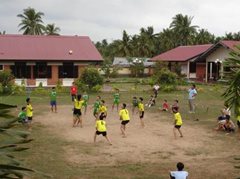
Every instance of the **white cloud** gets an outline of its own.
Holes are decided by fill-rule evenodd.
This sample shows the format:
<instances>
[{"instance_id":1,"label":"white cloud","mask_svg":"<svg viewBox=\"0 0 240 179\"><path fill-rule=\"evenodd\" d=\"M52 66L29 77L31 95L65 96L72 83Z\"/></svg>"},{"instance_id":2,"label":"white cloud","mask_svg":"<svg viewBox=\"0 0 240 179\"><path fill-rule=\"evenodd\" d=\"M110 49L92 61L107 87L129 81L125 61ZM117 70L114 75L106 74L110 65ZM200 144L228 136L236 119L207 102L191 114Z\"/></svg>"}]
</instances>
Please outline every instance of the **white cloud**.
<instances>
[{"instance_id":1,"label":"white cloud","mask_svg":"<svg viewBox=\"0 0 240 179\"><path fill-rule=\"evenodd\" d=\"M219 35L223 35L227 32L235 32L240 31L240 23L238 23L240 1L238 0L233 0L229 1L221 0L216 1L210 0L195 1L191 0L136 0L40 0L23 1L15 0L1 0L0 13L0 31L6 30L7 33L18 33L18 26L20 19L16 17L17 14L22 13L24 8L32 7L39 11L44 12L45 16L43 19L45 23L54 23L61 28L61 34L68 35L89 35L94 41L101 40L105 38L110 40L120 38L124 29L129 33L132 34L138 33L141 27L153 26L155 31L159 31L169 26L173 16L179 13L186 14L190 16L194 16L193 24L209 30L212 33Z\"/></svg>"}]
</instances>

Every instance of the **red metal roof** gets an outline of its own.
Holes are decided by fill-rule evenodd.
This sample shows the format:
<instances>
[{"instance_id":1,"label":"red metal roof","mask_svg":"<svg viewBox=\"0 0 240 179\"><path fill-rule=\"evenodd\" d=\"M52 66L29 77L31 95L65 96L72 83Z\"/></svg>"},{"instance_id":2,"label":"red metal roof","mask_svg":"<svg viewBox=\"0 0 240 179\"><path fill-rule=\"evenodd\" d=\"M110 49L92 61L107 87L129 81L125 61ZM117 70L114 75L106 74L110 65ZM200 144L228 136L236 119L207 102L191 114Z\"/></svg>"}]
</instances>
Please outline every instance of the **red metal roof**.
<instances>
[{"instance_id":1,"label":"red metal roof","mask_svg":"<svg viewBox=\"0 0 240 179\"><path fill-rule=\"evenodd\" d=\"M174 62L181 61L186 61L198 56L205 52L208 49L213 45L211 44L206 44L204 45L183 46L180 46L170 50L152 58L151 61L176 61Z\"/></svg>"},{"instance_id":2,"label":"red metal roof","mask_svg":"<svg viewBox=\"0 0 240 179\"><path fill-rule=\"evenodd\" d=\"M233 48L237 45L240 45L240 41L226 40L221 41L219 42L220 44L229 48L233 50L235 49Z\"/></svg>"},{"instance_id":3,"label":"red metal roof","mask_svg":"<svg viewBox=\"0 0 240 179\"><path fill-rule=\"evenodd\" d=\"M47 60L60 61L70 60L75 61L103 61L102 57L94 45L91 41L89 37L85 36L47 36L41 35L43 36L23 35L0 35L0 60L15 60L13 61L20 60L34 60L43 61Z\"/></svg>"}]
</instances>

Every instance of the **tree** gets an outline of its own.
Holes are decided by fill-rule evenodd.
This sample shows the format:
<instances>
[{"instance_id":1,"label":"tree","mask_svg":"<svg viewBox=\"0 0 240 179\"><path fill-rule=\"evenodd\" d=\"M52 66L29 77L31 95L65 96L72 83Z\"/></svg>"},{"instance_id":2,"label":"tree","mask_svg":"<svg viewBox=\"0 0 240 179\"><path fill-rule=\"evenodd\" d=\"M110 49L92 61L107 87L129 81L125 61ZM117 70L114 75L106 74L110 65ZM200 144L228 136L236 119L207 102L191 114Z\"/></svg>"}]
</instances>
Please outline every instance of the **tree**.
<instances>
[{"instance_id":1,"label":"tree","mask_svg":"<svg viewBox=\"0 0 240 179\"><path fill-rule=\"evenodd\" d=\"M195 25L193 26L191 25L193 18L193 17L185 15L185 16L181 14L177 14L174 18L173 16L173 21L171 22L170 27L176 34L176 40L177 40L179 44L177 45L188 45L192 43L192 36L196 33L196 29L199 27Z\"/></svg>"},{"instance_id":2,"label":"tree","mask_svg":"<svg viewBox=\"0 0 240 179\"><path fill-rule=\"evenodd\" d=\"M118 52L119 56L123 57L130 56L131 50L132 49L130 41L131 39L130 37L125 30L123 31L122 40L118 41L117 40L118 45L117 54Z\"/></svg>"},{"instance_id":3,"label":"tree","mask_svg":"<svg viewBox=\"0 0 240 179\"><path fill-rule=\"evenodd\" d=\"M234 112L236 116L240 116L240 46L236 46L235 50L231 52L230 51L230 56L225 64L227 66L231 69L231 72L229 76L226 77L229 79L229 83L230 83L223 95L226 101L226 103L229 107L234 109Z\"/></svg>"},{"instance_id":4,"label":"tree","mask_svg":"<svg viewBox=\"0 0 240 179\"><path fill-rule=\"evenodd\" d=\"M34 8L28 7L30 8L24 9L24 10L23 14L19 14L16 16L21 18L21 23L19 25L20 28L19 31L24 31L23 34L26 35L42 35L44 32L45 28L43 24L42 17L43 15L44 17L44 13L40 12L36 12Z\"/></svg>"},{"instance_id":5,"label":"tree","mask_svg":"<svg viewBox=\"0 0 240 179\"><path fill-rule=\"evenodd\" d=\"M97 85L102 85L103 83L103 79L101 75L99 73L97 69L93 68L88 68L84 69L84 70L82 74L81 73L80 81L85 84L88 85L88 86L91 91L93 87Z\"/></svg>"},{"instance_id":6,"label":"tree","mask_svg":"<svg viewBox=\"0 0 240 179\"><path fill-rule=\"evenodd\" d=\"M6 33L6 31L2 31L2 33L0 30L0 35L5 35Z\"/></svg>"},{"instance_id":7,"label":"tree","mask_svg":"<svg viewBox=\"0 0 240 179\"><path fill-rule=\"evenodd\" d=\"M55 24L47 24L47 26L45 28L45 34L48 35L60 35L59 32L60 32L60 28L55 26Z\"/></svg>"},{"instance_id":8,"label":"tree","mask_svg":"<svg viewBox=\"0 0 240 179\"><path fill-rule=\"evenodd\" d=\"M128 61L130 65L130 69L131 73L134 77L138 77L143 75L144 73L144 63L146 59L144 58L127 58Z\"/></svg>"},{"instance_id":9,"label":"tree","mask_svg":"<svg viewBox=\"0 0 240 179\"><path fill-rule=\"evenodd\" d=\"M215 36L207 31L208 30L203 29L199 29L194 38L194 44L203 44L214 43L215 41Z\"/></svg>"}]
</instances>

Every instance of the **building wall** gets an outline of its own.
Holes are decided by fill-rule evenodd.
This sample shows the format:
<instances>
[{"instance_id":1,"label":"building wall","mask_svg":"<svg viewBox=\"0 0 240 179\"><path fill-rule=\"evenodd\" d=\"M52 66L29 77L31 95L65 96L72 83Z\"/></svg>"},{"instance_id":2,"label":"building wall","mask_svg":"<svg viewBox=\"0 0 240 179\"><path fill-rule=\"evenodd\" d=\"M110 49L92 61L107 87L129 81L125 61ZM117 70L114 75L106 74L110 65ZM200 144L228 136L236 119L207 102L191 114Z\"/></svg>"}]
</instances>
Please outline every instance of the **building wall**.
<instances>
[{"instance_id":1,"label":"building wall","mask_svg":"<svg viewBox=\"0 0 240 179\"><path fill-rule=\"evenodd\" d=\"M204 63L197 63L196 66L196 76L197 80L204 81L206 73L206 64Z\"/></svg>"},{"instance_id":2,"label":"building wall","mask_svg":"<svg viewBox=\"0 0 240 179\"><path fill-rule=\"evenodd\" d=\"M52 69L52 75L51 79L47 79L48 86L49 85L56 85L59 79L58 77L59 69L58 71L58 66L56 65L52 65L51 71Z\"/></svg>"},{"instance_id":3,"label":"building wall","mask_svg":"<svg viewBox=\"0 0 240 179\"><path fill-rule=\"evenodd\" d=\"M229 55L230 50L224 47L219 47L221 48L218 48L212 53L208 56L207 55L206 61L209 62L214 62L218 59L222 61L223 61L230 56Z\"/></svg>"},{"instance_id":4,"label":"building wall","mask_svg":"<svg viewBox=\"0 0 240 179\"><path fill-rule=\"evenodd\" d=\"M182 62L184 63L180 63L181 69L181 73L185 75L188 75L188 63L186 62Z\"/></svg>"}]
</instances>

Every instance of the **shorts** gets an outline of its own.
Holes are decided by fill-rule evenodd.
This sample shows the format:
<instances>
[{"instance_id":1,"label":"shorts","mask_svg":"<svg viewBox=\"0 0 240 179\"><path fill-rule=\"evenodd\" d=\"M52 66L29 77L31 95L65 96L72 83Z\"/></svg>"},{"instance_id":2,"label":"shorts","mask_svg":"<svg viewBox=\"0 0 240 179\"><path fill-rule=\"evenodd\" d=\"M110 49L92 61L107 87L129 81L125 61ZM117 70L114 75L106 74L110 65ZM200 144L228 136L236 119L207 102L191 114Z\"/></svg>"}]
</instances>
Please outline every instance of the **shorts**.
<instances>
[{"instance_id":1,"label":"shorts","mask_svg":"<svg viewBox=\"0 0 240 179\"><path fill-rule=\"evenodd\" d=\"M143 118L144 116L144 111L140 111L140 118Z\"/></svg>"},{"instance_id":2,"label":"shorts","mask_svg":"<svg viewBox=\"0 0 240 179\"><path fill-rule=\"evenodd\" d=\"M240 128L240 121L237 121L238 128Z\"/></svg>"},{"instance_id":3,"label":"shorts","mask_svg":"<svg viewBox=\"0 0 240 179\"><path fill-rule=\"evenodd\" d=\"M175 125L174 127L178 129L182 128L181 127L181 125Z\"/></svg>"},{"instance_id":4,"label":"shorts","mask_svg":"<svg viewBox=\"0 0 240 179\"><path fill-rule=\"evenodd\" d=\"M93 114L94 116L98 114L98 109L94 109Z\"/></svg>"},{"instance_id":5,"label":"shorts","mask_svg":"<svg viewBox=\"0 0 240 179\"><path fill-rule=\"evenodd\" d=\"M113 101L114 104L119 104L120 100L118 99L114 99L114 103Z\"/></svg>"},{"instance_id":6,"label":"shorts","mask_svg":"<svg viewBox=\"0 0 240 179\"><path fill-rule=\"evenodd\" d=\"M125 124L129 123L129 120L126 120L121 122L122 125L127 125Z\"/></svg>"},{"instance_id":7,"label":"shorts","mask_svg":"<svg viewBox=\"0 0 240 179\"><path fill-rule=\"evenodd\" d=\"M105 130L104 132L96 131L96 135L101 135L102 133L103 136L107 136L107 132Z\"/></svg>"},{"instance_id":8,"label":"shorts","mask_svg":"<svg viewBox=\"0 0 240 179\"><path fill-rule=\"evenodd\" d=\"M52 106L56 106L56 101L51 101L50 104Z\"/></svg>"},{"instance_id":9,"label":"shorts","mask_svg":"<svg viewBox=\"0 0 240 179\"><path fill-rule=\"evenodd\" d=\"M73 113L73 115L81 116L82 115L81 110L82 109L78 109L74 108Z\"/></svg>"}]
</instances>

